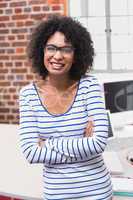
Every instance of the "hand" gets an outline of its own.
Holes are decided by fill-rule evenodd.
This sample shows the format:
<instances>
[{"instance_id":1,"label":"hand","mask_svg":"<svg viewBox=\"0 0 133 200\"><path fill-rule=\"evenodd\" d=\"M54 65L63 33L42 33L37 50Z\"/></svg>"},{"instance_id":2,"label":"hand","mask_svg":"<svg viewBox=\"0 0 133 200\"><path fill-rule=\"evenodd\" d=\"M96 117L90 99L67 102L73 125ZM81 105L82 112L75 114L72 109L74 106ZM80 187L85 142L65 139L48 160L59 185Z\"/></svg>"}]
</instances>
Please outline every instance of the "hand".
<instances>
[{"instance_id":1,"label":"hand","mask_svg":"<svg viewBox=\"0 0 133 200\"><path fill-rule=\"evenodd\" d=\"M94 126L93 125L93 121L91 120L89 120L87 124L86 131L85 129L84 137L89 137L93 136L93 130Z\"/></svg>"},{"instance_id":2,"label":"hand","mask_svg":"<svg viewBox=\"0 0 133 200\"><path fill-rule=\"evenodd\" d=\"M45 145L45 140L41 138L39 138L38 144L41 148L42 147Z\"/></svg>"}]
</instances>

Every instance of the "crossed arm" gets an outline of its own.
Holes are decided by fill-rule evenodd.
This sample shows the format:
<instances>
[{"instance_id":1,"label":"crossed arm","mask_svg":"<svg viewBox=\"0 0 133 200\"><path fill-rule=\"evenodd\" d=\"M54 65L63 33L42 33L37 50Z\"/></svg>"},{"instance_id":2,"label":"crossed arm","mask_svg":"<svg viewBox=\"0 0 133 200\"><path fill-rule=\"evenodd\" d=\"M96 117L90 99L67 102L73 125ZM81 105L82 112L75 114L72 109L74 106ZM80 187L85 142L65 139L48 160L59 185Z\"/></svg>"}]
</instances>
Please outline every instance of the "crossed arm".
<instances>
[{"instance_id":1,"label":"crossed arm","mask_svg":"<svg viewBox=\"0 0 133 200\"><path fill-rule=\"evenodd\" d=\"M108 132L108 125L107 116L104 107L103 103L100 96L100 91L98 88L95 92L95 96L89 96L87 103L87 109L90 116L94 116L92 121L88 121L86 129L84 133L84 137L80 138L51 138L43 141L39 138L39 134L38 130L36 117L34 111L31 106L30 103L22 93L20 95L20 143L22 151L27 160L31 163L38 163L53 164L68 163L77 162L82 160L86 160L93 155L97 155L103 152L105 148L107 142Z\"/></svg>"},{"instance_id":2,"label":"crossed arm","mask_svg":"<svg viewBox=\"0 0 133 200\"><path fill-rule=\"evenodd\" d=\"M90 120L88 122L83 136L85 137L89 137L93 136L93 127L94 129L93 124L93 122L94 121ZM38 141L38 145L41 147L43 147L45 144L45 139L43 139L39 137Z\"/></svg>"},{"instance_id":3,"label":"crossed arm","mask_svg":"<svg viewBox=\"0 0 133 200\"><path fill-rule=\"evenodd\" d=\"M36 122L33 111L29 109L29 105L22 105L20 113L20 143L22 151L24 155L29 162L30 163L38 163L53 164L68 163L77 162L81 160L87 160L90 156L98 154L103 152L106 145L106 131L100 134L95 135L97 134L94 132L94 122L89 120L86 129L84 133L84 137L71 139L72 138L54 138L48 139L44 141L43 140L39 138L38 128L36 124ZM26 107L24 108L29 110L29 115L33 117L26 116L26 110L23 110L23 106L24 106Z\"/></svg>"},{"instance_id":4,"label":"crossed arm","mask_svg":"<svg viewBox=\"0 0 133 200\"><path fill-rule=\"evenodd\" d=\"M88 122L86 129L84 133L84 137L80 138L69 139L63 138L53 138L44 140L39 137L38 129L35 118L34 113L31 109L30 111L30 106L26 104L22 106L21 105L20 112L20 141L21 149L24 155L30 164L31 163L40 163L51 164L70 163L80 161L80 160L85 159L89 156L89 152L87 153L88 148L90 148L88 143L87 138L92 137L93 129L93 122L91 121ZM29 113L27 117L26 116L26 110L30 112ZM28 117L31 116L33 117Z\"/></svg>"}]
</instances>

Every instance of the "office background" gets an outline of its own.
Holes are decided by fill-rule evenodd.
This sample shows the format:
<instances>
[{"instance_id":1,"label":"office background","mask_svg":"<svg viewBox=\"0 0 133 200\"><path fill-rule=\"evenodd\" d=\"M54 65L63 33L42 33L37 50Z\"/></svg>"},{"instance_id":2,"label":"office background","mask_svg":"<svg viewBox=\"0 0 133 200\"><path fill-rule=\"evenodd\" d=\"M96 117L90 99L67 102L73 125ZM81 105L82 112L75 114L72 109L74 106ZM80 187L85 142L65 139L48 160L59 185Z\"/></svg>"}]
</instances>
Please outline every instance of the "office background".
<instances>
[{"instance_id":1,"label":"office background","mask_svg":"<svg viewBox=\"0 0 133 200\"><path fill-rule=\"evenodd\" d=\"M67 15L69 15L79 20L84 25L85 25L90 32L93 40L96 53L93 72L103 74L103 73L116 74L120 76L124 73L129 74L133 73L133 64L132 60L133 54L133 1L131 0L56 0L1 0L0 3L0 123L11 123L15 124L19 122L18 111L18 94L21 87L36 79L35 75L32 71L26 57L26 46L33 28L41 19L45 20L47 16L53 13Z\"/></svg>"}]
</instances>

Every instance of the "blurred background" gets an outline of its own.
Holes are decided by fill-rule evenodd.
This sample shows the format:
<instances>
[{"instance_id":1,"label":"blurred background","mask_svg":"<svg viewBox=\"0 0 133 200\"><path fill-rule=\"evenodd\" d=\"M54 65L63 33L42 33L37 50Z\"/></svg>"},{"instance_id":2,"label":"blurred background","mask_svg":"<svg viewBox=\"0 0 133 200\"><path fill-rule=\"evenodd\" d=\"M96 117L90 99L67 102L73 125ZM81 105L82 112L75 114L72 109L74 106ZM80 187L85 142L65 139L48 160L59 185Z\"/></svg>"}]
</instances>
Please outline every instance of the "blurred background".
<instances>
[{"instance_id":1,"label":"blurred background","mask_svg":"<svg viewBox=\"0 0 133 200\"><path fill-rule=\"evenodd\" d=\"M48 15L55 13L65 15L69 15L79 20L91 33L94 44L96 55L93 70L94 73L101 73L99 74L107 73L120 74L133 72L133 64L132 60L133 56L133 1L131 0L59 0L0 0L0 123L4 123L17 124L19 120L18 111L18 96L20 88L32 81L36 78L35 75L32 71L26 57L26 47L33 27L42 19L46 19Z\"/></svg>"},{"instance_id":2,"label":"blurred background","mask_svg":"<svg viewBox=\"0 0 133 200\"><path fill-rule=\"evenodd\" d=\"M117 103L120 104L124 112L128 108L133 111L133 30L133 0L0 0L0 130L1 134L0 147L1 147L0 154L1 163L0 170L0 200L19 200L18 197L22 199L39 200L41 199L41 167L32 167L26 163L19 151L18 137L19 111L19 103L18 98L20 89L25 85L37 79L36 74L34 74L27 59L26 49L31 33L36 24L40 22L41 19L46 20L48 16L52 14L67 15L79 20L88 30L91 34L96 54L92 73L93 73L99 77L101 82L108 82L104 85L107 92L106 93L111 93L107 109L110 105L112 94L114 98L113 104ZM113 80L120 86L112 86L118 90L116 91L112 90L110 91L111 85L107 83ZM126 121L125 119L133 119L133 112L131 116L126 114L126 117L122 115L121 122ZM114 123L120 124L120 118L115 118ZM121 84L116 81L129 80L132 82L125 82ZM114 199L123 199L120 197L114 197ZM132 125L130 133L132 133L133 127ZM127 195L123 200L128 199ZM131 120L131 126L133 123ZM128 133L126 129L126 135ZM124 181L128 183L128 180Z\"/></svg>"}]
</instances>

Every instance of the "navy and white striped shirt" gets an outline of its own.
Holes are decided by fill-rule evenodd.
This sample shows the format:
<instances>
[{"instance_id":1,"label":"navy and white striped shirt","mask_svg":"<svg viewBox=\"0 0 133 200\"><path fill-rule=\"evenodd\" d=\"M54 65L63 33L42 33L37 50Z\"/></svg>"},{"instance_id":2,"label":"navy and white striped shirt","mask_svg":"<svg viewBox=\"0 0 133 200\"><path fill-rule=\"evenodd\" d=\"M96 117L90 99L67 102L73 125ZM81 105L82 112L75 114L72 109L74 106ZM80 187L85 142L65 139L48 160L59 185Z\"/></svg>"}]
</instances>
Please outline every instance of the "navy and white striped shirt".
<instances>
[{"instance_id":1,"label":"navy and white striped shirt","mask_svg":"<svg viewBox=\"0 0 133 200\"><path fill-rule=\"evenodd\" d=\"M20 94L20 143L22 151L29 163L43 163L44 165L43 175L44 181L44 200L59 200L76 199L84 197L90 197L91 200L109 200L112 195L112 187L110 175L105 165L102 155L107 143L108 133L108 122L101 93L101 89L97 79L93 76L86 76L80 79L77 93L72 104L65 113L56 115L49 113L45 106L42 103L34 83L28 85L21 89ZM94 132L92 137L83 137L87 123L88 123L89 117L93 119L94 127ZM38 145L39 138L46 139L45 145L42 147Z\"/></svg>"}]
</instances>

